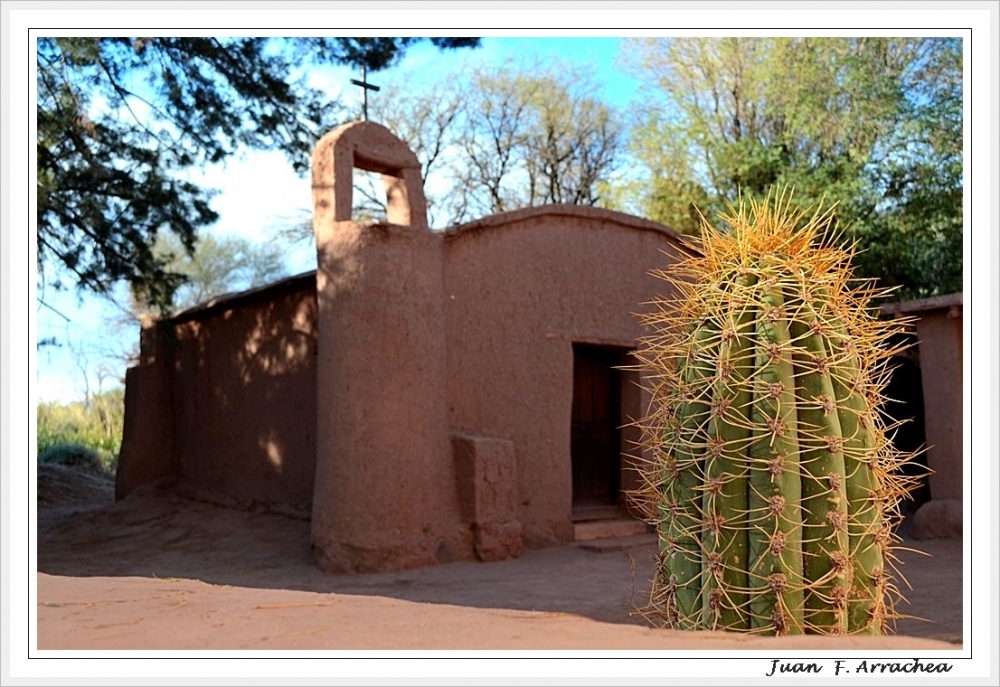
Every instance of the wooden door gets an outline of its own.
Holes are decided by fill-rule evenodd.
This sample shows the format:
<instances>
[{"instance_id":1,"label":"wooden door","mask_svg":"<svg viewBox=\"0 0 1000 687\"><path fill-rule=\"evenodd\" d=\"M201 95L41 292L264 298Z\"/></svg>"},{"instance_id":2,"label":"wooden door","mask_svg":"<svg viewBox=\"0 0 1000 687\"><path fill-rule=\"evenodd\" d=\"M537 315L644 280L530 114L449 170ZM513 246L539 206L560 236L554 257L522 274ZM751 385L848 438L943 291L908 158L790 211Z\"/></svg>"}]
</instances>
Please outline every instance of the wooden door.
<instances>
[{"instance_id":1,"label":"wooden door","mask_svg":"<svg viewBox=\"0 0 1000 687\"><path fill-rule=\"evenodd\" d=\"M621 467L620 444L621 404L620 397L620 374L614 367L620 364L621 354L618 350L592 346L574 345L574 373L571 448L573 503L574 509L591 507L614 506L618 503Z\"/></svg>"}]
</instances>

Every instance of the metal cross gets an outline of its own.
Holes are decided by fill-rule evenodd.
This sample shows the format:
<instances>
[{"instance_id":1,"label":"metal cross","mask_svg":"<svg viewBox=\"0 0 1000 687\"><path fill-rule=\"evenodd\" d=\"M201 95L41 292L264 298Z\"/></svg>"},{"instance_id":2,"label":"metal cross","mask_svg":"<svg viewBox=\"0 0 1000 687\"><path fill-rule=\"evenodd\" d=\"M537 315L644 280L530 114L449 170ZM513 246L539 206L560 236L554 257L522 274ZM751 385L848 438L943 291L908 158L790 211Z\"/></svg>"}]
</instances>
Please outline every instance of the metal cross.
<instances>
[{"instance_id":1,"label":"metal cross","mask_svg":"<svg viewBox=\"0 0 1000 687\"><path fill-rule=\"evenodd\" d=\"M369 90L377 92L381 89L367 82L367 71L365 66L363 65L362 80L351 79L352 84L359 86L363 89L363 113L364 121L368 121L368 115L367 104L368 106L367 94Z\"/></svg>"}]
</instances>

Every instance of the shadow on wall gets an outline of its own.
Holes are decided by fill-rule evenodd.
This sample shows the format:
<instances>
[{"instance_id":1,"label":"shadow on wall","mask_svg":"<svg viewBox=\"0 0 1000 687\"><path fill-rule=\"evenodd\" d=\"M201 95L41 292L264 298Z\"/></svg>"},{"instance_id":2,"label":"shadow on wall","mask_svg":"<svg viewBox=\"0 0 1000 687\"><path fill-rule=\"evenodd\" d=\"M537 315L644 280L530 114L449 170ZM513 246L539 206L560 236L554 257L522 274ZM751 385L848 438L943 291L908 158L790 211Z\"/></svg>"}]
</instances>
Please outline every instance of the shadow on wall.
<instances>
[{"instance_id":1,"label":"shadow on wall","mask_svg":"<svg viewBox=\"0 0 1000 687\"><path fill-rule=\"evenodd\" d=\"M178 487L189 495L232 506L269 509L307 518L310 514L315 463L316 314L315 275L309 273L268 287L265 298L257 290L209 303L157 324L155 351L143 350L143 366L152 366L164 380L160 394L129 390L141 401L126 417L137 427L165 427L171 470ZM142 449L125 441L122 450L126 467L131 453ZM134 479L125 493L144 483ZM140 377L135 382L154 386ZM172 418L161 417L165 410Z\"/></svg>"}]
</instances>

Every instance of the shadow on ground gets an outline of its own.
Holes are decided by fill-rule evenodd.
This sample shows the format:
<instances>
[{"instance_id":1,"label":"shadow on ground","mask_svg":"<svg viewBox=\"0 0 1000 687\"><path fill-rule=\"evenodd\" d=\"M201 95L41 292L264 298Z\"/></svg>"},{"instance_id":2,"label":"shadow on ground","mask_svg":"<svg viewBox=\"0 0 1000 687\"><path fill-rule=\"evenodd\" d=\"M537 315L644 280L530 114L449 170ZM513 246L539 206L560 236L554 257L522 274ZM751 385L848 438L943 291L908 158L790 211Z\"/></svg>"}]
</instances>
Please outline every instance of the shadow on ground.
<instances>
[{"instance_id":1,"label":"shadow on ground","mask_svg":"<svg viewBox=\"0 0 1000 687\"><path fill-rule=\"evenodd\" d=\"M467 561L402 572L362 575L326 575L314 564L309 547L309 522L279 515L247 512L188 500L166 489L142 489L120 503L96 505L92 501L39 509L37 571L66 577L146 577L194 579L217 585L375 596L427 603L516 610L562 612L613 623L649 624L636 609L645 604L655 544L597 553L574 545L526 552L520 559L495 563ZM913 588L900 584L908 603L900 603L897 611L926 620L904 619L897 624L896 634L962 642L962 550L960 541L907 542L903 545L923 550L931 556L901 550L901 570Z\"/></svg>"}]
</instances>

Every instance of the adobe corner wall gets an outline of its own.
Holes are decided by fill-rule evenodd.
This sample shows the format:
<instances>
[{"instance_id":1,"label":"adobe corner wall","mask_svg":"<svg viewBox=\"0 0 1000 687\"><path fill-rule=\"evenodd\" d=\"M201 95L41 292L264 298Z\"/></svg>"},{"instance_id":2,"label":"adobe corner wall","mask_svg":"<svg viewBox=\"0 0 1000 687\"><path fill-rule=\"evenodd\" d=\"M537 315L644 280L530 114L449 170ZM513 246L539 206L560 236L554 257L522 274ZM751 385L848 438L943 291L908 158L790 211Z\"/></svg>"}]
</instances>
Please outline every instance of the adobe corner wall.
<instances>
[{"instance_id":1,"label":"adobe corner wall","mask_svg":"<svg viewBox=\"0 0 1000 687\"><path fill-rule=\"evenodd\" d=\"M140 486L176 479L177 465L173 444L173 423L169 421L173 406L170 361L173 351L170 328L150 318L143 318L140 339L140 363L126 371L123 433L115 479L115 498L119 501ZM169 418L161 417L166 412Z\"/></svg>"},{"instance_id":2,"label":"adobe corner wall","mask_svg":"<svg viewBox=\"0 0 1000 687\"><path fill-rule=\"evenodd\" d=\"M961 293L884 306L883 310L890 314L904 314L916 317L923 395L928 468L934 473L929 477L931 500L919 508L914 517L913 534L918 539L941 538L961 538L963 529L963 314Z\"/></svg>"},{"instance_id":3,"label":"adobe corner wall","mask_svg":"<svg viewBox=\"0 0 1000 687\"><path fill-rule=\"evenodd\" d=\"M282 281L261 291L248 292L187 311L173 318L143 325L141 363L127 372L125 428L116 480L116 498L123 498L139 487L160 481L172 481L184 494L226 505L263 508L307 518L311 508L315 455L315 366L316 326L314 276L310 274Z\"/></svg>"}]
</instances>

